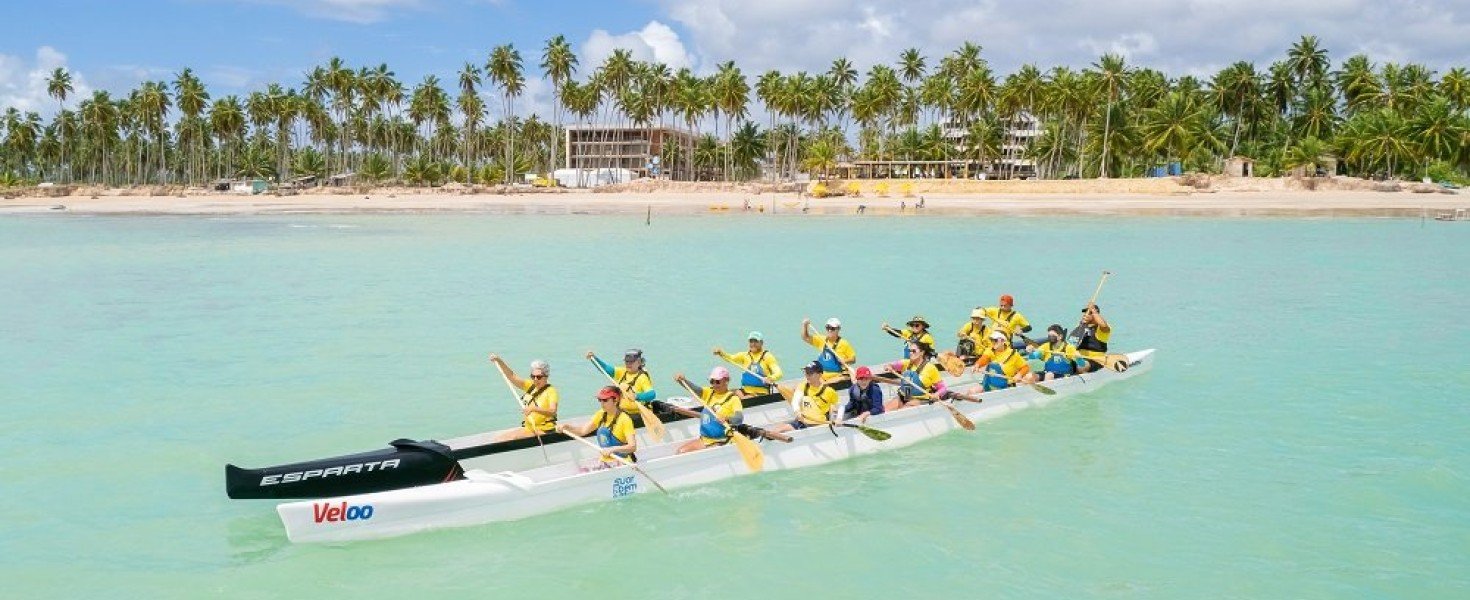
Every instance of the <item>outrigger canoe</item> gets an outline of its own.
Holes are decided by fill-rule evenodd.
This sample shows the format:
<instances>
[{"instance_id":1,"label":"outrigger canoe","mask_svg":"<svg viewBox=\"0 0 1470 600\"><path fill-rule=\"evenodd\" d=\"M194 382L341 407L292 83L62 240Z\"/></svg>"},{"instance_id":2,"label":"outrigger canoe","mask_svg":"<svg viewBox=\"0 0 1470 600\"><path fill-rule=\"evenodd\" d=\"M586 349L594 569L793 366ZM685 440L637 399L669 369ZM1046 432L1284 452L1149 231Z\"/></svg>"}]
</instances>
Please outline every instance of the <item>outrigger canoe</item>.
<instances>
[{"instance_id":1,"label":"outrigger canoe","mask_svg":"<svg viewBox=\"0 0 1470 600\"><path fill-rule=\"evenodd\" d=\"M441 441L397 439L386 449L256 469L225 465L226 495L232 499L285 499L316 498L384 491L463 480L467 471L518 471L570 461L581 455L574 450L580 445L561 433L543 434L539 443L535 437L498 442L493 441L498 431L457 437ZM757 426L792 419L792 414L780 394L773 393L745 399L746 423ZM699 403L656 401L655 406L665 424L670 440L686 440L693 436L699 422L666 409L669 405L696 410ZM639 429L639 446L654 445L643 426L642 419L635 413L630 415ZM844 390L848 384L844 381L834 387Z\"/></svg>"},{"instance_id":2,"label":"outrigger canoe","mask_svg":"<svg viewBox=\"0 0 1470 600\"><path fill-rule=\"evenodd\" d=\"M586 503L624 498L655 490L645 477L625 466L599 470L598 452L579 446L567 448L571 460L519 471L470 469L457 481L379 492L281 504L276 507L289 539L294 542L339 542L399 536L432 529L469 526L520 519ZM931 404L889 412L869 419L868 425L892 434L888 441L876 441L850 428L814 427L790 433L791 443L763 443L765 470L791 469L824 464L859 455L900 448L941 435L959 427L948 409ZM1045 383L1055 394L1046 396L1031 385L984 393L982 403L959 402L954 406L974 421L986 420L1081 393L1146 372L1152 367L1154 349L1127 354L1127 368L1059 379ZM750 473L733 444L681 455L675 453L679 442L639 447L640 468L667 489L696 486ZM945 379L950 388L965 390L977 383L973 375Z\"/></svg>"}]
</instances>

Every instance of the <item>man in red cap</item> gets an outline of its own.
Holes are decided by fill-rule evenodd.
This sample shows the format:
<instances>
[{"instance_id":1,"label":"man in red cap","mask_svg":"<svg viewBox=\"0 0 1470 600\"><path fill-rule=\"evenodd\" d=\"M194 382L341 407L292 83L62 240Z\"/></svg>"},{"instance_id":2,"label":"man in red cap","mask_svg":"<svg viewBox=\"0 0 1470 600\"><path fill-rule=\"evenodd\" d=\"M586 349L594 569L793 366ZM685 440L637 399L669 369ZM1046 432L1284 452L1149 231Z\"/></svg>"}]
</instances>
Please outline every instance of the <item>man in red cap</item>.
<instances>
[{"instance_id":1,"label":"man in red cap","mask_svg":"<svg viewBox=\"0 0 1470 600\"><path fill-rule=\"evenodd\" d=\"M1000 296L998 306L985 308L986 316L994 323L992 329L1000 331L1006 335L1013 348L1025 348L1024 333L1030 332L1032 328L1028 320L1020 313L1014 310L1014 297L1007 294ZM1017 342L1012 338L1020 334L1024 341Z\"/></svg>"},{"instance_id":2,"label":"man in red cap","mask_svg":"<svg viewBox=\"0 0 1470 600\"><path fill-rule=\"evenodd\" d=\"M570 432L580 436L586 436L595 432L598 445L604 450L602 467L607 468L618 466L620 462L612 456L616 455L631 462L636 461L636 453L637 446L634 423L629 415L620 409L620 403L623 393L619 386L605 386L598 391L596 398L600 407L589 422L580 426L564 425L557 426L559 431Z\"/></svg>"},{"instance_id":3,"label":"man in red cap","mask_svg":"<svg viewBox=\"0 0 1470 600\"><path fill-rule=\"evenodd\" d=\"M856 418L864 424L871 415L882 415L885 411L883 395L880 387L873 382L873 375L871 369L865 365L856 369L853 385L848 388L849 401L844 411L844 420Z\"/></svg>"}]
</instances>

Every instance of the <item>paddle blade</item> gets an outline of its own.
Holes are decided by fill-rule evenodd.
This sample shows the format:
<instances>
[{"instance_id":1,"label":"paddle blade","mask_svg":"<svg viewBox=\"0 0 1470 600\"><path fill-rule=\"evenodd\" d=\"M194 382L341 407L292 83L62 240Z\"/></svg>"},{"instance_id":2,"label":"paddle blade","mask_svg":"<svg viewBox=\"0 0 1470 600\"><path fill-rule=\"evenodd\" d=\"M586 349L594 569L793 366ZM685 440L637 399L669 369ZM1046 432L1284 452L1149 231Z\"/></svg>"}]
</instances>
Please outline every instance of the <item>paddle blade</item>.
<instances>
[{"instance_id":1,"label":"paddle blade","mask_svg":"<svg viewBox=\"0 0 1470 600\"><path fill-rule=\"evenodd\" d=\"M862 425L853 425L861 433L867 437L876 441L887 441L892 437L891 434L885 431Z\"/></svg>"},{"instance_id":2,"label":"paddle blade","mask_svg":"<svg viewBox=\"0 0 1470 600\"><path fill-rule=\"evenodd\" d=\"M655 442L663 442L667 434L665 426L653 411L646 405L642 403L638 403L639 412L645 426Z\"/></svg>"},{"instance_id":3,"label":"paddle blade","mask_svg":"<svg viewBox=\"0 0 1470 600\"><path fill-rule=\"evenodd\" d=\"M762 470L764 456L762 451L751 439L740 433L735 431L731 431L734 444L741 457L748 469L752 472L758 472Z\"/></svg>"},{"instance_id":4,"label":"paddle blade","mask_svg":"<svg viewBox=\"0 0 1470 600\"><path fill-rule=\"evenodd\" d=\"M975 426L972 420L971 420L955 408L949 404L942 404L952 415L956 421L963 429L972 431L975 430Z\"/></svg>"},{"instance_id":5,"label":"paddle blade","mask_svg":"<svg viewBox=\"0 0 1470 600\"><path fill-rule=\"evenodd\" d=\"M1032 385L1035 389L1044 395L1055 395L1057 391L1047 386L1038 383Z\"/></svg>"},{"instance_id":6,"label":"paddle blade","mask_svg":"<svg viewBox=\"0 0 1470 600\"><path fill-rule=\"evenodd\" d=\"M953 377L958 377L963 375L965 370L965 365L963 359L954 354L946 353L939 358L939 360L947 374Z\"/></svg>"},{"instance_id":7,"label":"paddle blade","mask_svg":"<svg viewBox=\"0 0 1470 600\"><path fill-rule=\"evenodd\" d=\"M1109 354L1104 357L1103 364L1105 368L1120 372L1126 371L1129 367L1129 361L1125 355L1115 354Z\"/></svg>"}]
</instances>

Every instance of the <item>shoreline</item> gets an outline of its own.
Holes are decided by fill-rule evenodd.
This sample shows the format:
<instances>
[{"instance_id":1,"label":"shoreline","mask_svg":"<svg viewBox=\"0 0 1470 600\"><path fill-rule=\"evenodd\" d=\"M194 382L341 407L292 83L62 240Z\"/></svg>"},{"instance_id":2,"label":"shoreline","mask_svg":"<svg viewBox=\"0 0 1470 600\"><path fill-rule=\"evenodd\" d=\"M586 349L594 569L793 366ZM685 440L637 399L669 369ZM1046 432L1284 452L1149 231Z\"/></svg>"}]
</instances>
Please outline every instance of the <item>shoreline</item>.
<instances>
[{"instance_id":1,"label":"shoreline","mask_svg":"<svg viewBox=\"0 0 1470 600\"><path fill-rule=\"evenodd\" d=\"M742 193L738 191L569 192L516 194L376 191L368 193L234 196L219 194L137 196L105 195L101 196L25 197L0 201L0 215L75 214L98 216L186 216L328 214L428 214L643 215L649 211L658 215L736 215L740 214L890 216L1121 216L1235 217L1433 217L1440 213L1470 207L1470 197L1460 194L1419 194L1408 192L1271 190L1109 194L1007 193L925 193L910 197L800 197L791 193ZM925 209L914 208L920 196L924 199ZM752 206L748 213L743 209L747 199Z\"/></svg>"}]
</instances>

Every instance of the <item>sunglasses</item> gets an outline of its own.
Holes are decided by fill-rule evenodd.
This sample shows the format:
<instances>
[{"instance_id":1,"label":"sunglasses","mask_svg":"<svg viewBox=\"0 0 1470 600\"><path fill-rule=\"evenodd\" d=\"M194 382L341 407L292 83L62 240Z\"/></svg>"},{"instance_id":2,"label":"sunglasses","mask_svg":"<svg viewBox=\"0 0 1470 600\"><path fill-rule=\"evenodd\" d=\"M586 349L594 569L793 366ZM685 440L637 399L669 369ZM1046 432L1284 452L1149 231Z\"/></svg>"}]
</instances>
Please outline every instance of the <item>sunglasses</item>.
<instances>
[{"instance_id":1,"label":"sunglasses","mask_svg":"<svg viewBox=\"0 0 1470 600\"><path fill-rule=\"evenodd\" d=\"M711 379L708 381L712 384L717 384L722 383L728 381L728 379Z\"/></svg>"},{"instance_id":2,"label":"sunglasses","mask_svg":"<svg viewBox=\"0 0 1470 600\"><path fill-rule=\"evenodd\" d=\"M548 376L543 374L544 375L533 375L530 377L534 380L544 380L548 378Z\"/></svg>"},{"instance_id":3,"label":"sunglasses","mask_svg":"<svg viewBox=\"0 0 1470 600\"><path fill-rule=\"evenodd\" d=\"M829 331L835 331L840 329L839 327L827 326L825 329Z\"/></svg>"},{"instance_id":4,"label":"sunglasses","mask_svg":"<svg viewBox=\"0 0 1470 600\"><path fill-rule=\"evenodd\" d=\"M610 402L614 402L618 400L615 398L601 398L597 400L602 403Z\"/></svg>"}]
</instances>

